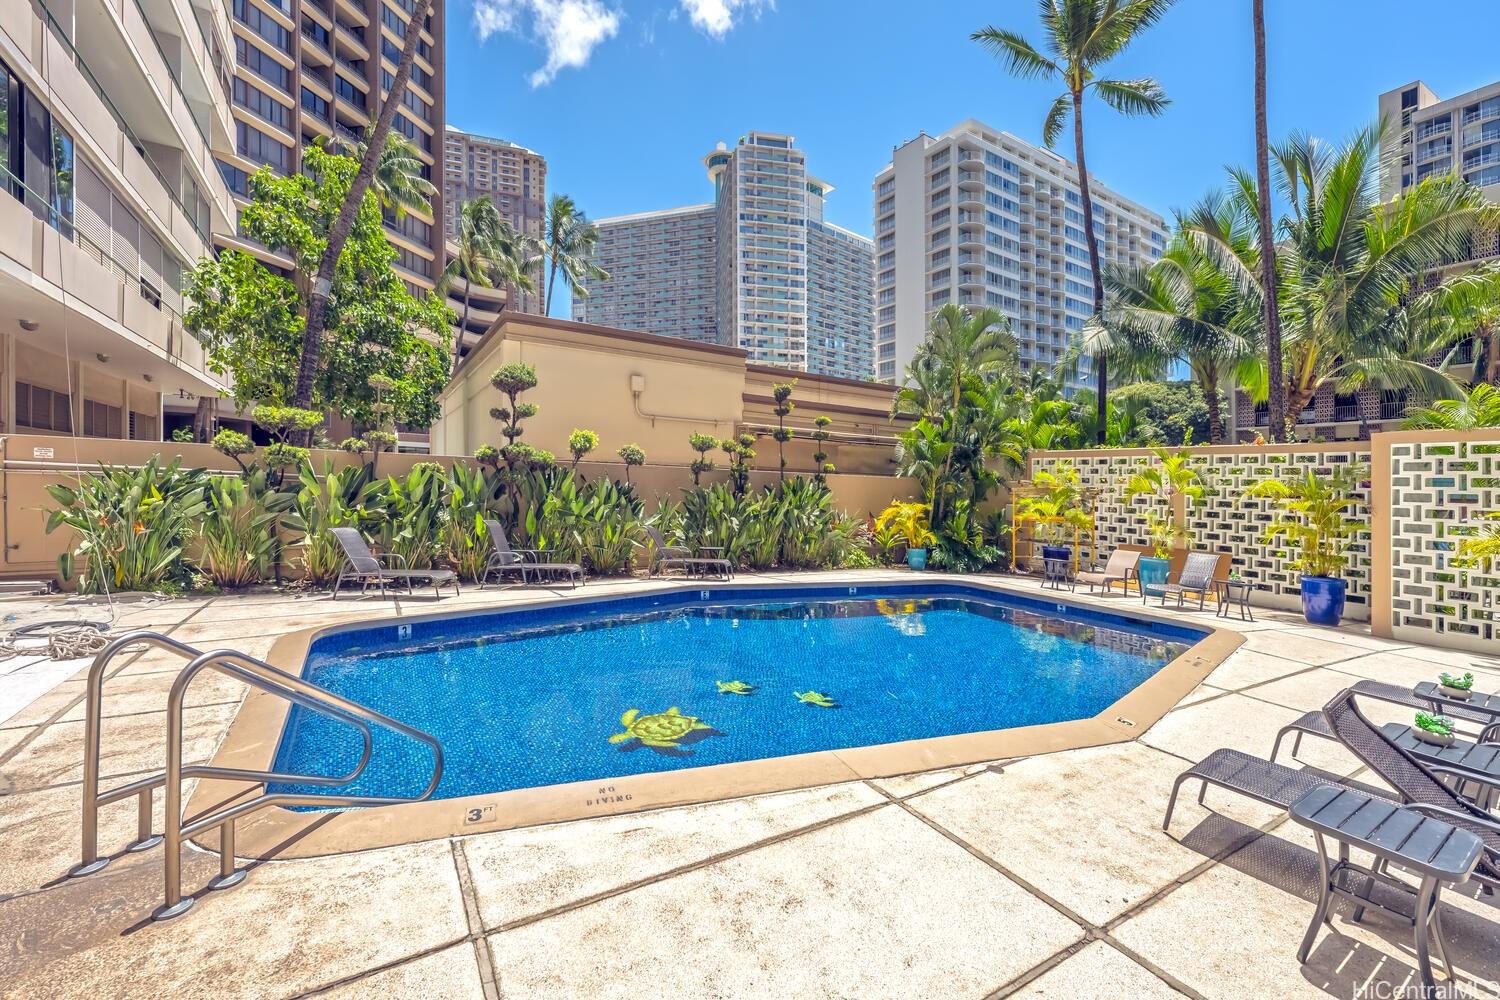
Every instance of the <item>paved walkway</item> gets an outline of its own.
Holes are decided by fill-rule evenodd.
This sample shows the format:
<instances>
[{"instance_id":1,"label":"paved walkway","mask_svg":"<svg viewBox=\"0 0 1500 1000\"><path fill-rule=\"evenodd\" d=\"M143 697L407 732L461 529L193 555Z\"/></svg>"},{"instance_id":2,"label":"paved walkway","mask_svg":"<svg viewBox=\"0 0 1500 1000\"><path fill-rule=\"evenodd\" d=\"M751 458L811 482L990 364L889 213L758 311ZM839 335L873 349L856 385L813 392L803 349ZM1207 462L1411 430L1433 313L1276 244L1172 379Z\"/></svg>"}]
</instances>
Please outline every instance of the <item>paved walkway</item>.
<instances>
[{"instance_id":1,"label":"paved walkway","mask_svg":"<svg viewBox=\"0 0 1500 1000\"><path fill-rule=\"evenodd\" d=\"M1187 796L1168 835L1158 828L1173 776L1220 745L1267 755L1276 729L1361 677L1410 684L1456 668L1475 671L1478 687L1500 691L1500 660L1380 641L1361 629L1319 630L1274 612L1255 624L1232 622L1248 641L1179 706L1135 743L309 860L258 863L241 887L204 896L185 918L159 925L147 919L160 897L160 852L124 856L86 880L60 879L76 858L83 686L76 671L17 659L0 664L0 919L9 939L0 959L0 991L20 997L252 997L335 996L519 998L766 997L1385 997L1416 984L1408 930L1377 914L1354 926L1342 910L1303 967L1294 955L1312 908L1315 866L1309 837L1272 810L1210 792L1208 812ZM280 633L379 611L380 603L262 594L121 604L120 627L154 627L195 646L234 646L262 656ZM107 689L103 774L118 781L160 767L165 692L177 665L157 653L126 657ZM1468 892L1446 919L1463 995L1500 997L1500 904ZM205 675L192 689L186 724L187 760L207 760L235 714L242 692L233 681ZM108 850L131 839L135 810L125 802L103 812L100 845ZM1344 774L1359 773L1357 762L1326 742L1306 741L1303 763ZM189 851L183 883L200 886L215 872L215 856ZM526 593L469 592L443 609L526 600ZM35 600L0 604L23 620L57 613ZM589 585L591 593L654 586L637 581ZM399 602L398 614L431 610L431 599ZM849 575L801 574L798 581Z\"/></svg>"}]
</instances>

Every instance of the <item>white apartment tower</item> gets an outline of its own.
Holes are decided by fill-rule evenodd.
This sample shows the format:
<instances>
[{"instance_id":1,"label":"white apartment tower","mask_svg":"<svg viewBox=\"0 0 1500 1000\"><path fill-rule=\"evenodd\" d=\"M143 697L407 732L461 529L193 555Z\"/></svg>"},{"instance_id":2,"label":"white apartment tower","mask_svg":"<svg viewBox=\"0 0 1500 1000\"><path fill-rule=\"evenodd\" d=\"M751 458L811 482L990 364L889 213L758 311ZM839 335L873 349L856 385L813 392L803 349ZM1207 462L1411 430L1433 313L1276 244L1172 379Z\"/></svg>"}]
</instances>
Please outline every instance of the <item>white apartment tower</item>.
<instances>
[{"instance_id":1,"label":"white apartment tower","mask_svg":"<svg viewBox=\"0 0 1500 1000\"><path fill-rule=\"evenodd\" d=\"M717 210L713 203L595 220L600 234L593 259L611 275L607 281L590 281L588 298L573 298L573 318L581 322L681 338L705 343L721 343L716 322L716 258Z\"/></svg>"},{"instance_id":2,"label":"white apartment tower","mask_svg":"<svg viewBox=\"0 0 1500 1000\"><path fill-rule=\"evenodd\" d=\"M162 441L164 394L174 399L219 394L224 379L208 370L203 348L182 324L184 273L235 225L235 205L214 160L234 152L232 31L229 0L199 0L190 4L77 4L56 0L0 2L0 248L0 434L66 434Z\"/></svg>"},{"instance_id":3,"label":"white apartment tower","mask_svg":"<svg viewBox=\"0 0 1500 1000\"><path fill-rule=\"evenodd\" d=\"M894 150L891 164L878 173L873 184L876 227L875 308L876 377L883 381L897 381L926 335L931 315L946 303L995 308L1010 319L1023 370L1051 370L1093 313L1092 278L1075 165L1058 155L971 119L934 138L924 133ZM1103 262L1145 266L1162 255L1168 235L1163 217L1119 195L1091 176L1094 225ZM1095 382L1089 359L1084 358L1072 388L1091 388Z\"/></svg>"},{"instance_id":4,"label":"white apartment tower","mask_svg":"<svg viewBox=\"0 0 1500 1000\"><path fill-rule=\"evenodd\" d=\"M1381 199L1388 200L1428 177L1457 174L1482 189L1491 200L1500 201L1500 81L1444 101L1419 80L1379 96L1378 107L1380 116L1387 124L1380 166Z\"/></svg>"},{"instance_id":5,"label":"white apartment tower","mask_svg":"<svg viewBox=\"0 0 1500 1000\"><path fill-rule=\"evenodd\" d=\"M789 135L752 131L732 148L722 143L703 160L716 192L713 204L596 220L601 234L594 261L611 274L609 280L591 283L589 299L574 298L574 316L580 320L744 348L755 362L823 374L868 380L873 370L871 307L873 241L823 221L824 199L833 187L808 174L804 155Z\"/></svg>"}]
</instances>

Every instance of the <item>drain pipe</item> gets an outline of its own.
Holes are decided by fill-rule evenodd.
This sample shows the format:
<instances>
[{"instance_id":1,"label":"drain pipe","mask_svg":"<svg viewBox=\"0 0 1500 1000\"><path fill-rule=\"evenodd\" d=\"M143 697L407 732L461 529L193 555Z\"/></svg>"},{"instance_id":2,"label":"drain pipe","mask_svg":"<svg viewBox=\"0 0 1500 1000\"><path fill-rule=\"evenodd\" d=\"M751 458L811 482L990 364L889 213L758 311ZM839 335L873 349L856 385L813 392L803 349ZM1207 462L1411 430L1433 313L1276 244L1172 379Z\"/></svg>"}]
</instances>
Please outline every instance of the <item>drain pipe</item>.
<instances>
[{"instance_id":1,"label":"drain pipe","mask_svg":"<svg viewBox=\"0 0 1500 1000\"><path fill-rule=\"evenodd\" d=\"M629 377L634 407L637 416L648 419L654 428L657 419L700 424L709 422L717 428L721 423L732 428L739 417L707 417L692 415L681 415L648 411L643 408L641 398L645 388L645 375L633 372Z\"/></svg>"}]
</instances>

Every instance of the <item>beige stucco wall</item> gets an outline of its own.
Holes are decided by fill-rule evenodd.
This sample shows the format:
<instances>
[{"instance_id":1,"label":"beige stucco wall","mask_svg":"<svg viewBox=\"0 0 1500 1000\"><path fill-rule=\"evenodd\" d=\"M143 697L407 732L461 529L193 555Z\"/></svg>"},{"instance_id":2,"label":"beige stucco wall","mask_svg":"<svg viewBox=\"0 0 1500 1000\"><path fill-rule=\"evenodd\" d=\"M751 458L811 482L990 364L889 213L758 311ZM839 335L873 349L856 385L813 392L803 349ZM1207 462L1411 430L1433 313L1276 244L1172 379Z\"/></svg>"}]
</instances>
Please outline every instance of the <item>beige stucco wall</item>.
<instances>
[{"instance_id":1,"label":"beige stucco wall","mask_svg":"<svg viewBox=\"0 0 1500 1000\"><path fill-rule=\"evenodd\" d=\"M488 413L504 399L489 380L500 365L520 361L536 366L540 385L522 398L539 406L539 413L525 422L525 441L566 458L568 436L574 428L593 429L602 440L595 458L612 458L621 445L635 443L645 450L650 463L685 466L694 456L687 439L696 432L724 438L746 431L764 435L776 423L770 389L774 383L796 379L793 414L787 420L795 435L785 448L789 471L812 472L814 443L808 436L814 416L825 415L833 420L826 452L840 473L887 476L894 472L894 443L898 425L889 418L891 387L747 365L744 351L524 315L504 316L465 360L441 400L442 416L431 432L434 453L469 456L482 445L502 445L498 423ZM778 464L776 442L763 435L757 447L756 468L775 469Z\"/></svg>"}]
</instances>

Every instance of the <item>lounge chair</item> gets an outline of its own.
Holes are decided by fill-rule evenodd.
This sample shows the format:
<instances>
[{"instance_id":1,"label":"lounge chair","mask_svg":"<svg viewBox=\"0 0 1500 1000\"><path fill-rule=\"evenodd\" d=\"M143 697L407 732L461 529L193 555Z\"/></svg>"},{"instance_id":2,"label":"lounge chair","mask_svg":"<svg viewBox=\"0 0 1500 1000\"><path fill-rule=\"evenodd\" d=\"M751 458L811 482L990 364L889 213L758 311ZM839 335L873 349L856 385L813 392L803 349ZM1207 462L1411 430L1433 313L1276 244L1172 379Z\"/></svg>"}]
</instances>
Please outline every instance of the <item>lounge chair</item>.
<instances>
[{"instance_id":1,"label":"lounge chair","mask_svg":"<svg viewBox=\"0 0 1500 1000\"><path fill-rule=\"evenodd\" d=\"M539 582L544 574L565 575L573 588L584 582L584 572L582 566L576 563L538 561L545 554L543 550L513 549L510 545L503 526L494 518L485 518L484 522L491 541L492 552L480 577L481 590L486 586L490 575L497 575L502 581L506 572L519 572L523 586L528 580L528 575L535 571Z\"/></svg>"},{"instance_id":2,"label":"lounge chair","mask_svg":"<svg viewBox=\"0 0 1500 1000\"><path fill-rule=\"evenodd\" d=\"M1198 594L1198 610L1203 610L1207 595L1214 590L1214 578L1220 559L1219 553L1189 552L1177 582L1165 584L1161 589L1162 603L1164 608L1168 595L1176 595L1178 609L1183 608L1185 595Z\"/></svg>"},{"instance_id":3,"label":"lounge chair","mask_svg":"<svg viewBox=\"0 0 1500 1000\"><path fill-rule=\"evenodd\" d=\"M1106 594L1110 592L1114 582L1121 582L1123 592L1128 593L1129 584L1134 576L1137 565L1141 556L1141 552L1122 549L1116 549L1110 556L1101 571L1082 572L1077 574L1076 582L1087 584L1091 594L1096 587L1101 587Z\"/></svg>"},{"instance_id":4,"label":"lounge chair","mask_svg":"<svg viewBox=\"0 0 1500 1000\"><path fill-rule=\"evenodd\" d=\"M727 581L732 578L733 565L730 561L722 557L723 549L715 547L702 547L696 555L688 547L668 545L657 527L649 524L646 529L651 546L650 560L648 564L648 577L664 574L670 569L678 569L686 576L708 577L715 576Z\"/></svg>"},{"instance_id":5,"label":"lounge chair","mask_svg":"<svg viewBox=\"0 0 1500 1000\"><path fill-rule=\"evenodd\" d=\"M1211 785L1287 811L1301 796L1316 787L1330 785L1345 787L1392 802L1400 801L1388 793L1312 768L1297 769L1262 759L1240 751L1226 748L1214 751L1178 776L1173 785L1162 827L1168 831L1181 786L1191 780L1201 781L1198 801L1201 806Z\"/></svg>"},{"instance_id":6,"label":"lounge chair","mask_svg":"<svg viewBox=\"0 0 1500 1000\"><path fill-rule=\"evenodd\" d=\"M1327 703L1323 710L1330 726L1340 742L1382 780L1396 790L1410 809L1442 820L1479 837L1485 851L1471 877L1489 894L1500 888L1500 820L1445 783L1437 774L1445 768L1423 762L1396 744L1361 712L1355 700L1362 694L1347 688Z\"/></svg>"},{"instance_id":7,"label":"lounge chair","mask_svg":"<svg viewBox=\"0 0 1500 1000\"><path fill-rule=\"evenodd\" d=\"M1440 711L1451 718L1477 725L1481 728L1480 741L1486 741L1500 735L1500 712L1474 708L1465 708L1447 704L1439 706L1412 690L1398 685L1372 680L1360 680L1347 690L1401 706L1426 712ZM1290 734L1294 737L1292 751L1293 756L1299 753L1303 736L1312 736L1336 742L1338 739L1322 709L1307 713L1278 730L1273 746L1271 760L1277 760L1283 740Z\"/></svg>"},{"instance_id":8,"label":"lounge chair","mask_svg":"<svg viewBox=\"0 0 1500 1000\"><path fill-rule=\"evenodd\" d=\"M453 571L444 569L424 570L410 568L405 557L398 553L383 553L377 556L372 552L361 533L354 527L338 527L331 530L342 550L344 559L336 578L332 599L336 599L343 582L361 582L363 595L374 582L384 597L387 583L404 583L409 594L414 592L414 581L422 580L433 586L436 596L441 596L439 588L444 585L453 585L456 594L460 593L457 575ZM382 560L395 560L402 564L394 569L382 565Z\"/></svg>"}]
</instances>

